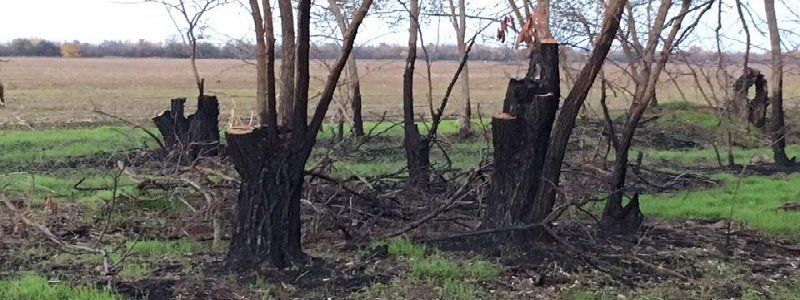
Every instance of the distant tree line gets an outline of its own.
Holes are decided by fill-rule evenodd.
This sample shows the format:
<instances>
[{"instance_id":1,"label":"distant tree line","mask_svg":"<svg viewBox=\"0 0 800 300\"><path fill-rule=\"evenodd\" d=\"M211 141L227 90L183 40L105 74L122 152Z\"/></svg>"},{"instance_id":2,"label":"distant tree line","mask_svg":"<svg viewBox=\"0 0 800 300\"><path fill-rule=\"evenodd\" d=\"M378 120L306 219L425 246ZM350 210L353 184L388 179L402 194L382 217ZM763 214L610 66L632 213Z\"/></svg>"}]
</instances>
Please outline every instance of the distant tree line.
<instances>
[{"instance_id":1,"label":"distant tree line","mask_svg":"<svg viewBox=\"0 0 800 300\"><path fill-rule=\"evenodd\" d=\"M17 38L8 43L0 43L0 56L91 57L122 57L145 58L151 57L172 58L189 58L188 46L180 42L168 42L162 43L140 40L136 42L118 41L109 40L98 44L84 43L78 41L68 42L57 42L40 39ZM237 40L233 40L221 45L204 42L198 42L198 58L205 59L225 58L234 59L254 59L253 50L255 45ZM354 48L353 53L358 59L401 59L407 54L407 47L398 45L382 44L375 45L365 45ZM476 45L469 56L474 60L484 60L499 61L520 59L525 57L524 51L506 47L480 46ZM458 52L455 45L428 45L427 49L431 55L431 60L458 60ZM336 59L340 52L340 45L332 43L311 45L311 57L315 59ZM281 53L276 53L276 58L281 59Z\"/></svg>"},{"instance_id":2,"label":"distant tree line","mask_svg":"<svg viewBox=\"0 0 800 300\"><path fill-rule=\"evenodd\" d=\"M167 42L161 43L142 40L135 42L109 40L98 44L84 43L78 41L68 42L57 42L33 38L17 38L8 43L0 43L0 56L85 57L178 58L189 58L188 46L180 42ZM232 40L221 45L205 42L198 42L198 59L255 59L253 53L254 45L243 41ZM512 47L480 45L476 44L470 53L470 60L487 61L511 61L524 60L526 56L524 49L516 49ZM352 53L358 59L403 59L409 49L405 46L381 43L374 45L364 45L354 48ZM445 60L459 61L457 46L448 44L442 45L426 45L431 61ZM311 45L310 54L313 59L336 59L340 51L340 45L332 43ZM679 54L689 56L696 63L717 63L717 51L708 51L698 47L692 47L686 51L679 51ZM583 62L587 54L582 50L565 47L560 51L573 62ZM622 51L610 51L606 59L624 63L627 59ZM769 53L751 53L751 60L757 63L769 61ZM726 62L736 62L742 53L724 53ZM800 58L800 52L789 50L786 54L788 60L793 61ZM276 58L280 59L283 53L276 53ZM418 53L425 53L419 48Z\"/></svg>"}]
</instances>

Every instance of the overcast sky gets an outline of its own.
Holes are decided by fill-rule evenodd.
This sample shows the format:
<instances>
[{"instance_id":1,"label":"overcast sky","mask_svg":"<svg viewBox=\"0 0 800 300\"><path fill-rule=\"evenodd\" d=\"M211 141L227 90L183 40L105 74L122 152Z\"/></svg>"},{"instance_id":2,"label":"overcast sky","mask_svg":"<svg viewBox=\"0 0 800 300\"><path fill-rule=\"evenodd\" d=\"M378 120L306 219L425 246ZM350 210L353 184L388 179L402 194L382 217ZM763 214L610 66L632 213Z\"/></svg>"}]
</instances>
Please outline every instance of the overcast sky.
<instances>
[{"instance_id":1,"label":"overcast sky","mask_svg":"<svg viewBox=\"0 0 800 300\"><path fill-rule=\"evenodd\" d=\"M56 41L66 41L79 40L83 42L97 43L108 40L136 41L140 39L156 42L180 39L175 28L164 7L153 3L143 3L139 0L0 0L0 42L7 42L15 38L41 38ZM237 3L213 10L207 17L209 28L207 35L212 43L222 43L232 38L243 38L250 39L252 24L248 11ZM375 17L366 21L359 36L359 43L378 43L405 44L406 32L403 26L389 26ZM452 43L454 39L451 26L447 19L442 18L430 21L423 31L426 44L431 43ZM503 14L504 7L496 4L498 0L472 0L469 7L477 14L494 17ZM708 15L709 24L698 26L698 31L707 37L697 37L689 43L701 44L709 42L708 36L716 22L715 8ZM741 30L736 15L731 11L724 16L726 24L724 30L734 36ZM750 3L757 18L763 18L763 1L751 0ZM767 40L754 31L753 44L757 48L766 46ZM778 14L780 19L794 18L779 3ZM490 38L496 28L490 27L486 32L486 38L478 41L480 43L495 43ZM797 27L795 22L783 21L780 25L792 32L791 27ZM800 0L785 0L788 5L795 3L800 5ZM468 28L481 28L483 24L472 23ZM732 44L741 44L741 41L731 40ZM791 41L795 37L788 37L784 39ZM714 45L701 45L707 48Z\"/></svg>"}]
</instances>

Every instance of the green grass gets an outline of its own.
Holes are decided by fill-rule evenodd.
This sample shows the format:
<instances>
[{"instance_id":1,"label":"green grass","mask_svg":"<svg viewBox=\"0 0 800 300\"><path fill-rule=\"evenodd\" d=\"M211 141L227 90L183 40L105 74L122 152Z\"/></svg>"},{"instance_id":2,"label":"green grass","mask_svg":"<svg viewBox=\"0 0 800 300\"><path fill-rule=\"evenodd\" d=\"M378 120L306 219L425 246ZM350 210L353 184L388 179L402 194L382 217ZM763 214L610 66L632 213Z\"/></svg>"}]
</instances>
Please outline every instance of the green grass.
<instances>
[{"instance_id":1,"label":"green grass","mask_svg":"<svg viewBox=\"0 0 800 300\"><path fill-rule=\"evenodd\" d=\"M740 179L728 174L722 174L715 176L723 181L723 187L706 190L685 192L665 195L644 195L640 197L642 210L645 215L650 215L668 219L689 219L693 218L719 220L730 218L747 226L761 231L770 234L800 239L800 211L784 211L778 208L785 203L795 201L800 201L800 174L793 174L782 177L775 177L753 176Z\"/></svg>"},{"instance_id":2,"label":"green grass","mask_svg":"<svg viewBox=\"0 0 800 300\"><path fill-rule=\"evenodd\" d=\"M149 265L145 263L135 262L126 262L122 264L122 269L119 274L123 278L133 280L145 277L151 273L151 269Z\"/></svg>"},{"instance_id":3,"label":"green grass","mask_svg":"<svg viewBox=\"0 0 800 300\"><path fill-rule=\"evenodd\" d=\"M106 126L97 128L79 129L61 129L34 131L0 131L0 166L8 168L19 167L31 164L85 156L121 154L137 147L151 147L155 144L147 135L140 130L129 127L119 127Z\"/></svg>"},{"instance_id":4,"label":"green grass","mask_svg":"<svg viewBox=\"0 0 800 300\"><path fill-rule=\"evenodd\" d=\"M168 241L146 240L147 241L128 242L127 247L132 247L131 252L133 254L148 256L176 256L199 252L206 248L201 243L194 241Z\"/></svg>"},{"instance_id":5,"label":"green grass","mask_svg":"<svg viewBox=\"0 0 800 300\"><path fill-rule=\"evenodd\" d=\"M701 106L686 102L670 102L658 105L661 110L661 117L656 121L659 125L667 127L675 127L675 125L691 125L703 128L703 129L712 130L719 126L719 120L712 110L705 106Z\"/></svg>"},{"instance_id":6,"label":"green grass","mask_svg":"<svg viewBox=\"0 0 800 300\"><path fill-rule=\"evenodd\" d=\"M36 276L25 276L17 279L0 281L0 299L31 300L95 300L118 299L120 298L109 292L80 286L72 287L62 284L50 284L47 279Z\"/></svg>"},{"instance_id":7,"label":"green grass","mask_svg":"<svg viewBox=\"0 0 800 300\"><path fill-rule=\"evenodd\" d=\"M659 161L666 161L688 165L718 166L718 164L715 151L711 148L707 149L683 151L679 150L664 150L638 149L630 150L634 158L636 152L641 151L644 153L644 163L655 163ZM752 162L768 163L773 162L772 157L772 150L769 148L763 148L743 149L738 147L734 149L734 157L737 164L746 164ZM789 157L800 155L800 145L787 145L786 151ZM727 163L727 153L725 149L720 149L720 153L723 163Z\"/></svg>"},{"instance_id":8,"label":"green grass","mask_svg":"<svg viewBox=\"0 0 800 300\"><path fill-rule=\"evenodd\" d=\"M422 245L401 237L390 240L383 243L374 244L373 247L380 246L386 246L390 256L397 258L408 264L409 272L404 276L394 280L388 284L377 284L372 286L361 295L367 298L418 298L423 296L415 294L407 289L416 289L422 286L438 293L438 298L445 299L480 299L485 292L474 282L492 280L500 275L500 267L490 262L479 259L467 260L459 263L444 253L434 249L430 249Z\"/></svg>"}]
</instances>

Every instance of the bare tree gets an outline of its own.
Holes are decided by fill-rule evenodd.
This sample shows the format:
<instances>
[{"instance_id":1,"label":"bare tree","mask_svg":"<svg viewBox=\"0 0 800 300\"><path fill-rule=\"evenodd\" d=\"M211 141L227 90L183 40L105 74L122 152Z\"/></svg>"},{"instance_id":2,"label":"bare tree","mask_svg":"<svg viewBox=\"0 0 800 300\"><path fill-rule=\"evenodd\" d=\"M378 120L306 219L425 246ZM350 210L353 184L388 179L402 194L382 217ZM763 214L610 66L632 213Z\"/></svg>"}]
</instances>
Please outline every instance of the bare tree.
<instances>
[{"instance_id":1,"label":"bare tree","mask_svg":"<svg viewBox=\"0 0 800 300\"><path fill-rule=\"evenodd\" d=\"M660 76L674 48L696 25L704 14L712 7L713 1L704 1L692 7L692 0L682 0L679 11L674 17L667 19L673 5L672 0L662 0L652 25L648 30L647 41L641 51L641 58L636 65L635 94L627 118L620 136L611 136L615 141L616 149L615 160L609 184L610 194L604 210L601 222L601 227L604 231L612 233L633 234L638 230L643 218L639 209L638 197L634 196L626 206L622 206L629 152L636 129L644 112L655 96L654 92ZM682 29L683 23L689 13L700 10L691 24ZM663 37L662 32L669 28L667 35ZM661 45L660 52L655 50Z\"/></svg>"},{"instance_id":2,"label":"bare tree","mask_svg":"<svg viewBox=\"0 0 800 300\"><path fill-rule=\"evenodd\" d=\"M462 60L466 55L466 49L467 45L466 36L466 5L465 0L457 0L457 6L453 0L449 0L450 20L456 33L456 38L459 60ZM459 135L463 138L471 136L471 101L469 77L469 70L468 65L465 65L460 79L462 99L464 103L464 110L460 117Z\"/></svg>"},{"instance_id":3,"label":"bare tree","mask_svg":"<svg viewBox=\"0 0 800 300\"><path fill-rule=\"evenodd\" d=\"M195 80L200 96L204 95L204 82L199 73L196 62L197 54L197 43L202 37L204 26L204 15L215 8L227 4L230 0L146 0L146 2L153 2L162 4L165 8L177 30L181 33L181 37L184 43L189 46L189 54L190 62Z\"/></svg>"},{"instance_id":4,"label":"bare tree","mask_svg":"<svg viewBox=\"0 0 800 300\"><path fill-rule=\"evenodd\" d=\"M303 177L306 163L316 142L317 136L334 95L338 81L351 53L357 32L373 1L364 0L355 11L345 36L341 53L332 67L311 120L307 122L307 112L310 77L309 66L311 0L300 0L297 4L297 43L292 45L282 44L283 52L287 52L287 47L294 48L296 52L293 110L290 123L283 123L283 128L247 127L233 127L226 132L227 149L241 180L236 209L236 219L226 263L233 270L244 271L253 269L262 263L282 267L306 261L300 242L300 200L304 182ZM268 34L269 12L269 0L262 0L261 8L255 0L250 0L257 39L262 39L261 33ZM277 124L278 114L271 112L278 108L267 105L267 113L263 114L269 119L261 124ZM288 15L290 4L288 0L278 2L283 16ZM258 65L266 68L261 78L267 77L270 72L267 61ZM261 55L263 61L274 60L268 55ZM269 99L270 89L262 87ZM258 85L266 84L259 80ZM268 42L262 48L268 48Z\"/></svg>"},{"instance_id":5,"label":"bare tree","mask_svg":"<svg viewBox=\"0 0 800 300\"><path fill-rule=\"evenodd\" d=\"M179 161L192 161L199 156L212 155L218 154L219 142L219 129L218 125L219 103L216 97L205 95L205 82L199 73L196 62L198 40L202 40L205 18L207 12L226 4L231 0L146 0L146 2L159 3L164 6L184 42L189 48L190 63L198 91L197 111L192 115L184 116L184 107L186 98L171 99L170 109L156 116L152 120L164 138L165 145L172 156L177 157Z\"/></svg>"},{"instance_id":6,"label":"bare tree","mask_svg":"<svg viewBox=\"0 0 800 300\"><path fill-rule=\"evenodd\" d=\"M427 185L430 175L430 143L420 134L419 129L415 121L414 109L413 82L414 73L417 56L417 49L419 26L419 5L418 0L410 0L408 11L409 15L408 48L403 76L403 113L404 135L404 147L406 154L407 165L411 184L415 186L423 188Z\"/></svg>"},{"instance_id":7,"label":"bare tree","mask_svg":"<svg viewBox=\"0 0 800 300\"><path fill-rule=\"evenodd\" d=\"M364 129L362 111L362 99L359 74L355 56L350 56L347 66L348 83L351 92L350 101L352 132L354 136L364 136ZM328 9L333 16L342 36L346 33L348 24L347 15L343 10L347 8L349 1L328 0L329 4Z\"/></svg>"},{"instance_id":8,"label":"bare tree","mask_svg":"<svg viewBox=\"0 0 800 300\"><path fill-rule=\"evenodd\" d=\"M772 107L771 112L770 134L772 141L773 154L775 163L782 165L791 165L795 162L787 157L785 150L786 144L785 140L783 98L782 92L783 86L783 62L781 46L781 39L776 16L774 0L765 0L766 19L768 24L771 49L771 60L772 70L771 89L772 93L770 98Z\"/></svg>"}]
</instances>

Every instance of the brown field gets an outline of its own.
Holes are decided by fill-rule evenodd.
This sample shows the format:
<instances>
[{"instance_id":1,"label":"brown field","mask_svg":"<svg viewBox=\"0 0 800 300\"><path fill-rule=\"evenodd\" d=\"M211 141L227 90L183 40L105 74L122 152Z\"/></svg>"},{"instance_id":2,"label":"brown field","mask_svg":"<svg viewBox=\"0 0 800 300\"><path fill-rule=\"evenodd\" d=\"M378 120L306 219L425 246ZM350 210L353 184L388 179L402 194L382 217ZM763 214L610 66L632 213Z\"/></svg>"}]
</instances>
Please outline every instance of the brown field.
<instances>
[{"instance_id":1,"label":"brown field","mask_svg":"<svg viewBox=\"0 0 800 300\"><path fill-rule=\"evenodd\" d=\"M168 99L175 97L191 97L196 94L187 60L171 59L143 59L111 58L89 59L29 58L17 57L2 66L1 77L6 86L7 107L0 111L0 125L12 127L28 124L35 127L44 127L111 122L115 121L92 112L94 108L138 122L144 122L167 107ZM234 111L239 119L249 119L253 105L255 69L240 60L200 60L199 65L202 76L206 78L208 92L219 96L221 101L222 121L227 122ZM398 116L401 112L402 71L404 63L400 60L360 60L365 118L375 119L385 111L391 116ZM508 78L516 77L524 72L522 62L489 62L475 61L470 63L470 76L473 102L479 104L483 117L499 112ZM439 61L432 65L434 102L438 103L457 66L455 61ZM426 98L427 86L424 61L419 61L417 65L416 93L418 114L428 111ZM658 97L661 102L683 101L673 83L664 78ZM789 106L794 106L794 98L800 94L800 87L794 84L800 77L787 74L785 95ZM689 101L701 103L691 77L681 76L678 81ZM327 74L320 62L312 67L312 96L320 88ZM624 108L629 100L620 93L608 101L612 109ZM448 112L453 113L459 112L463 104L456 88ZM621 78L619 70L609 65L608 78ZM590 107L597 107L597 91L593 91L588 102ZM570 86L569 81L561 84L564 91ZM624 80L617 85L628 85Z\"/></svg>"}]
</instances>

